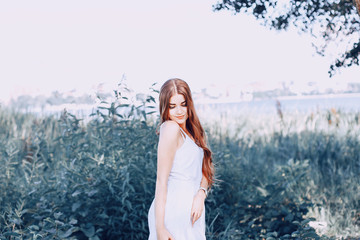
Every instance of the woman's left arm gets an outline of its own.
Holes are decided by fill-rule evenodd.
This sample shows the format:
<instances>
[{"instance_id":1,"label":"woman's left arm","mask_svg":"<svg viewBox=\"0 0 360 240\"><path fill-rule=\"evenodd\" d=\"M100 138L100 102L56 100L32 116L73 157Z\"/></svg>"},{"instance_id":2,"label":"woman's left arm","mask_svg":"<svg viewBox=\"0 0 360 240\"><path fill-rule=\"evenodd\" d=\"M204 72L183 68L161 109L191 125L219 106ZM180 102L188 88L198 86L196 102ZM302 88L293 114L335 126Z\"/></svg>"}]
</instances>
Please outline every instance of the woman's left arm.
<instances>
[{"instance_id":1,"label":"woman's left arm","mask_svg":"<svg viewBox=\"0 0 360 240\"><path fill-rule=\"evenodd\" d=\"M200 187L197 192L193 200L191 212L191 217L192 225L201 217L202 213L204 210L204 204L206 196L206 192L202 189L201 188L207 189L208 187L208 182L206 178L202 174L202 179L200 185Z\"/></svg>"}]
</instances>

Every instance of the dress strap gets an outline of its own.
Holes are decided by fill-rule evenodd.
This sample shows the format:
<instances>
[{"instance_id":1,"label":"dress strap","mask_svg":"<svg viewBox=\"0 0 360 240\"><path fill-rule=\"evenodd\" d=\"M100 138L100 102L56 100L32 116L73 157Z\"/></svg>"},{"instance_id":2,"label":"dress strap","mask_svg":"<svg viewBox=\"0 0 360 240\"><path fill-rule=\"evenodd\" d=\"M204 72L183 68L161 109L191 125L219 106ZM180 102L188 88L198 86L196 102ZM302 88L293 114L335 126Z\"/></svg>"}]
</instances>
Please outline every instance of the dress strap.
<instances>
[{"instance_id":1,"label":"dress strap","mask_svg":"<svg viewBox=\"0 0 360 240\"><path fill-rule=\"evenodd\" d=\"M182 128L180 126L180 130L182 133L183 138L184 136L184 141L186 138L186 134Z\"/></svg>"}]
</instances>

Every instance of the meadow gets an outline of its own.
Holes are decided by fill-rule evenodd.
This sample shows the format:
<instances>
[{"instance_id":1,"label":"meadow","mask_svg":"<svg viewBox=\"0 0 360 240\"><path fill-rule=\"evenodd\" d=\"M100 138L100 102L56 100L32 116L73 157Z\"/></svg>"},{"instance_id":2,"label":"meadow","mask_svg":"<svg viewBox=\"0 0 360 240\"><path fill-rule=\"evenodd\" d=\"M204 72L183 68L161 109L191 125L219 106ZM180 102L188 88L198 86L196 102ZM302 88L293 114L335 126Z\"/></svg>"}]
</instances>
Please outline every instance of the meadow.
<instances>
[{"instance_id":1,"label":"meadow","mask_svg":"<svg viewBox=\"0 0 360 240\"><path fill-rule=\"evenodd\" d=\"M94 113L85 120L66 111L57 114L43 117L0 107L0 239L147 239L147 213L155 192L157 136L155 132L158 122L154 110L155 99L149 95L140 106L128 105L120 95L113 102L102 102ZM215 164L217 180L206 201L207 239L358 239L360 230L360 113L348 113L333 109L304 115L285 113L279 107L277 115L253 116L249 115L225 116L218 118L206 118L202 112L202 118ZM121 111L124 107L131 111Z\"/></svg>"}]
</instances>

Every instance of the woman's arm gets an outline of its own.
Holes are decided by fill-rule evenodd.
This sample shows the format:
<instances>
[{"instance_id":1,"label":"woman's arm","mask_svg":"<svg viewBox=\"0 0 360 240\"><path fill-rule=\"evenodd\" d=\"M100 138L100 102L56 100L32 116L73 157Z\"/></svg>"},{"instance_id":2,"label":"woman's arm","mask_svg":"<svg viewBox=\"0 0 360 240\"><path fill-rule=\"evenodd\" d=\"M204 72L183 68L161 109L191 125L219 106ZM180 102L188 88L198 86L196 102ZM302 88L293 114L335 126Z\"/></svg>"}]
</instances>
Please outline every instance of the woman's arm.
<instances>
[{"instance_id":1,"label":"woman's arm","mask_svg":"<svg viewBox=\"0 0 360 240\"><path fill-rule=\"evenodd\" d=\"M201 184L200 182L200 187L205 188L207 191L208 189L208 182L205 176L203 175L202 174ZM205 196L205 199L207 195L205 194L208 194L204 192L206 191L204 191L200 189L198 189L202 191L199 192L203 192Z\"/></svg>"},{"instance_id":2,"label":"woman's arm","mask_svg":"<svg viewBox=\"0 0 360 240\"><path fill-rule=\"evenodd\" d=\"M193 225L201 216L204 209L204 204L206 196L206 195L205 191L199 188L199 189L194 198L193 201L191 212L191 219ZM200 187L202 187L206 189L208 189L208 182L204 175L202 175L201 184L200 182Z\"/></svg>"},{"instance_id":3,"label":"woman's arm","mask_svg":"<svg viewBox=\"0 0 360 240\"><path fill-rule=\"evenodd\" d=\"M160 129L160 134L158 147L157 166L157 174L155 196L155 220L156 228L158 239L165 239L172 238L170 234L167 231L164 224L165 210L167 191L167 185L168 179L173 163L173 161L178 144L178 138L180 129L179 125L175 122L171 121L167 121L163 123Z\"/></svg>"}]
</instances>

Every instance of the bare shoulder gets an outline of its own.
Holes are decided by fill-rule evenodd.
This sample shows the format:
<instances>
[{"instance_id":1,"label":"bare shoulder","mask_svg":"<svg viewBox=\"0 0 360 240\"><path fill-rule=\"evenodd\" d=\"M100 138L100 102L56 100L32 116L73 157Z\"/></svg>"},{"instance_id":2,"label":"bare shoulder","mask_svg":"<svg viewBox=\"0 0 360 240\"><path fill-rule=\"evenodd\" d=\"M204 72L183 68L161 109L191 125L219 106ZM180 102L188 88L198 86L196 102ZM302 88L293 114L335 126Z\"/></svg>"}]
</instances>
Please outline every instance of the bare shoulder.
<instances>
[{"instance_id":1,"label":"bare shoulder","mask_svg":"<svg viewBox=\"0 0 360 240\"><path fill-rule=\"evenodd\" d=\"M177 135L178 135L180 130L180 126L174 121L170 120L166 121L160 126L160 136L166 136L166 138L170 137L175 139Z\"/></svg>"},{"instance_id":2,"label":"bare shoulder","mask_svg":"<svg viewBox=\"0 0 360 240\"><path fill-rule=\"evenodd\" d=\"M178 135L180 131L180 126L175 122L171 121L167 121L163 123L162 123L160 127L160 131L158 149L158 165L159 167L164 170L159 170L160 174L164 174L165 172L168 177L168 175L171 169L172 164L178 145Z\"/></svg>"}]
</instances>

